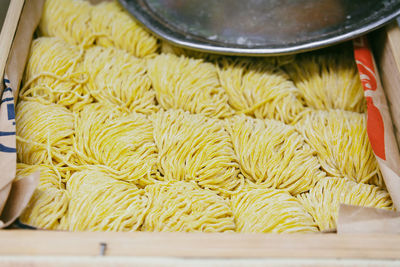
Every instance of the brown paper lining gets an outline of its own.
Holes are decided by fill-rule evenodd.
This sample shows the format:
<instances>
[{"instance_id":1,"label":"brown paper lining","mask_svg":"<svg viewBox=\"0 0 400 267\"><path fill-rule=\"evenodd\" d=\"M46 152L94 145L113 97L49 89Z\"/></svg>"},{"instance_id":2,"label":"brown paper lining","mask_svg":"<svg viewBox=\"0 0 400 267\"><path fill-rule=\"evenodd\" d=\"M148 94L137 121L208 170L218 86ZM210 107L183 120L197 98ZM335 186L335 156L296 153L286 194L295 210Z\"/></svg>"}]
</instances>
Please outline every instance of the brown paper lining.
<instances>
[{"instance_id":1,"label":"brown paper lining","mask_svg":"<svg viewBox=\"0 0 400 267\"><path fill-rule=\"evenodd\" d=\"M35 0L31 1L26 1L22 11L21 16L13 17L6 19L19 19L17 30L7 60L4 76L1 73L2 100L12 98L17 99L18 92L29 51L30 46L34 32L39 22L44 0ZM1 171L0 178L0 228L10 225L21 213L28 203L30 198L33 194L39 178L38 174L24 178L18 181L13 182L16 172L16 153L0 152L0 167ZM0 104L0 130L7 132L15 132L15 120L10 119L10 104L17 102L13 100ZM15 148L16 144L15 135L1 138L1 144L9 148ZM10 87L12 92L6 91Z\"/></svg>"},{"instance_id":2,"label":"brown paper lining","mask_svg":"<svg viewBox=\"0 0 400 267\"><path fill-rule=\"evenodd\" d=\"M12 183L11 189L5 208L2 213L0 217L0 227L7 227L19 217L23 210L28 204L31 197L34 191L38 184L40 174L37 172L29 176L18 180L17 180Z\"/></svg>"},{"instance_id":3,"label":"brown paper lining","mask_svg":"<svg viewBox=\"0 0 400 267\"><path fill-rule=\"evenodd\" d=\"M394 132L393 119L397 119L391 116L388 104L378 71L378 69L374 60L373 64L375 69L377 84L377 89L375 92L365 93L366 96L370 96L373 100L375 105L379 110L383 118L384 124L385 149L386 153L386 160L376 157L386 185L387 189L391 196L394 206L396 210L400 210L400 154L398 144Z\"/></svg>"},{"instance_id":4,"label":"brown paper lining","mask_svg":"<svg viewBox=\"0 0 400 267\"><path fill-rule=\"evenodd\" d=\"M400 212L394 212L381 209L369 208L357 206L347 205L341 204L339 210L339 217L337 223L337 230L338 234L372 233L387 234L400 234Z\"/></svg>"}]
</instances>

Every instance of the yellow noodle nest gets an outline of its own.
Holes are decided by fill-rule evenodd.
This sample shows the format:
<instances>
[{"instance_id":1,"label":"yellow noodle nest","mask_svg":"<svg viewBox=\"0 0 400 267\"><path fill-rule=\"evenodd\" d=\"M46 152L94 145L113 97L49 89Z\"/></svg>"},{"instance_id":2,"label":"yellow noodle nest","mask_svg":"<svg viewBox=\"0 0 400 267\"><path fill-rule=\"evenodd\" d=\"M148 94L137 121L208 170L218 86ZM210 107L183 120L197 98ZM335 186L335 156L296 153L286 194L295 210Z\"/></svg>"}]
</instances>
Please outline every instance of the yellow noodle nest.
<instances>
[{"instance_id":1,"label":"yellow noodle nest","mask_svg":"<svg viewBox=\"0 0 400 267\"><path fill-rule=\"evenodd\" d=\"M78 111L94 100L107 104L112 104L127 112L134 111L149 114L157 110L155 95L155 91L151 89L151 82L146 73L146 62L120 50L96 46L83 50L75 46L66 43L60 39L53 37L41 37L32 43L30 58L26 67L24 88L20 92L21 99L29 100L34 99L44 102L61 104L74 111Z\"/></svg>"},{"instance_id":2,"label":"yellow noodle nest","mask_svg":"<svg viewBox=\"0 0 400 267\"><path fill-rule=\"evenodd\" d=\"M138 59L122 51L112 48L92 47L85 52L85 56L83 69L89 75L88 90L98 102L114 104L124 110L129 111L134 111L149 114L157 110L155 98L155 91L151 89L151 82L146 73L146 63L143 59Z\"/></svg>"},{"instance_id":3,"label":"yellow noodle nest","mask_svg":"<svg viewBox=\"0 0 400 267\"><path fill-rule=\"evenodd\" d=\"M338 214L339 204L345 204L379 208L392 209L392 202L390 197L386 190L383 190L373 185L358 184L345 178L334 178L328 177L319 181L315 187L311 189L309 193L305 193L298 196L298 198L305 208L313 217L321 231L336 228L336 222Z\"/></svg>"},{"instance_id":4,"label":"yellow noodle nest","mask_svg":"<svg viewBox=\"0 0 400 267\"><path fill-rule=\"evenodd\" d=\"M307 113L297 125L298 130L302 133L306 140L317 152L322 167L330 176L341 177L347 177L354 181L362 183L372 183L383 187L383 180L369 141L366 129L366 115L353 112L334 110L329 111L311 111Z\"/></svg>"},{"instance_id":5,"label":"yellow noodle nest","mask_svg":"<svg viewBox=\"0 0 400 267\"><path fill-rule=\"evenodd\" d=\"M231 197L230 202L231 207L234 214L238 232L259 233L293 233L297 232L302 233L315 232L319 231L313 219L302 206L297 199L286 192L282 190L255 188L251 189L247 189Z\"/></svg>"},{"instance_id":6,"label":"yellow noodle nest","mask_svg":"<svg viewBox=\"0 0 400 267\"><path fill-rule=\"evenodd\" d=\"M93 104L85 107L79 115L76 122L76 139L74 145L77 152L80 163L83 165L91 164L109 171L117 179L134 182L143 186L153 182L156 175L157 149L153 139L153 127L151 121L147 119L144 115L133 113L126 115L120 114L119 112L98 104Z\"/></svg>"},{"instance_id":7,"label":"yellow noodle nest","mask_svg":"<svg viewBox=\"0 0 400 267\"><path fill-rule=\"evenodd\" d=\"M17 141L17 156L19 161L27 164L34 165L43 164L58 166L65 166L68 162L73 161L74 156L72 149L73 145L74 123L74 116L70 111L61 105L53 104L45 104L34 101L22 101L17 105L16 114L16 119L17 123L16 127Z\"/></svg>"},{"instance_id":8,"label":"yellow noodle nest","mask_svg":"<svg viewBox=\"0 0 400 267\"><path fill-rule=\"evenodd\" d=\"M220 66L218 70L219 78L222 86L225 90L229 98L229 103L238 113L242 113L262 119L266 118L280 120L286 123L290 123L304 107L300 99L300 92L288 78L288 77L283 71L276 67L263 61L254 61L247 59L240 59L232 60L225 58L220 61Z\"/></svg>"},{"instance_id":9,"label":"yellow noodle nest","mask_svg":"<svg viewBox=\"0 0 400 267\"><path fill-rule=\"evenodd\" d=\"M61 227L66 230L75 231L82 231L86 230L95 231L133 231L140 230L148 209L148 200L144 193L144 190L140 189L133 185L125 182L116 180L97 170L85 170L73 174L67 183L67 190L70 196L70 202L67 215L63 218Z\"/></svg>"},{"instance_id":10,"label":"yellow noodle nest","mask_svg":"<svg viewBox=\"0 0 400 267\"><path fill-rule=\"evenodd\" d=\"M273 120L264 120L255 119L243 115L233 117L227 121L225 126L230 136L233 147L243 175L250 181L257 184L261 184L269 188L285 189L294 195L308 190L320 179L326 175L320 169L320 165L316 156L316 151L306 144L304 138L296 131L295 127L287 125L281 122Z\"/></svg>"},{"instance_id":11,"label":"yellow noodle nest","mask_svg":"<svg viewBox=\"0 0 400 267\"><path fill-rule=\"evenodd\" d=\"M196 114L200 113L212 117L223 118L232 115L232 111L227 102L227 97L219 83L217 73L215 66L210 63L206 63L201 60L190 59L183 56L179 57L172 54L161 54L148 61L148 70L159 104L165 109L182 109L191 113Z\"/></svg>"},{"instance_id":12,"label":"yellow noodle nest","mask_svg":"<svg viewBox=\"0 0 400 267\"><path fill-rule=\"evenodd\" d=\"M68 44L58 38L41 37L33 41L30 51L29 58L25 71L24 86L20 92L20 98L24 100L35 99L44 102L56 103L64 106L72 110L76 110L93 101L85 87L87 77L83 72L82 66L83 54L77 47Z\"/></svg>"},{"instance_id":13,"label":"yellow noodle nest","mask_svg":"<svg viewBox=\"0 0 400 267\"><path fill-rule=\"evenodd\" d=\"M307 105L313 108L322 110L333 109L339 109L358 112L365 112L366 108L363 89L355 62L352 54L341 51L340 53L322 54L321 55L315 54L314 55L308 54L301 55L291 64L286 65L285 67L295 84L300 90L303 95Z\"/></svg>"},{"instance_id":14,"label":"yellow noodle nest","mask_svg":"<svg viewBox=\"0 0 400 267\"><path fill-rule=\"evenodd\" d=\"M145 30L119 5L117 1L112 2L105 2L93 7L91 23L94 31L98 36L96 40L96 44L107 47L111 47L112 46L126 51L138 57L143 57L152 55L158 50L159 46L155 37L154 37Z\"/></svg>"},{"instance_id":15,"label":"yellow noodle nest","mask_svg":"<svg viewBox=\"0 0 400 267\"><path fill-rule=\"evenodd\" d=\"M87 47L95 44L107 47L112 46L130 53L135 56L140 57L148 56L154 54L158 49L157 39L151 35L146 31L128 14L122 8L117 2L107 2L92 6L88 1L74 0L46 0L41 21L39 26L41 33L45 36L57 36L72 44Z\"/></svg>"},{"instance_id":16,"label":"yellow noodle nest","mask_svg":"<svg viewBox=\"0 0 400 267\"><path fill-rule=\"evenodd\" d=\"M46 229L59 229L60 221L66 214L69 202L69 199L63 184L56 173L48 167L43 165L33 165L17 164L17 170L16 179L22 179L36 172L40 172L40 177L39 184L34 193L28 205L24 210L20 217L20 222L36 227Z\"/></svg>"},{"instance_id":17,"label":"yellow noodle nest","mask_svg":"<svg viewBox=\"0 0 400 267\"><path fill-rule=\"evenodd\" d=\"M217 195L213 192L199 188L194 183L186 182L176 182L172 183L164 184L159 183L146 187L146 193L151 203L149 211L144 223L143 231L162 231L201 232L223 232L235 230L235 224L233 216L228 204L225 200Z\"/></svg>"},{"instance_id":18,"label":"yellow noodle nest","mask_svg":"<svg viewBox=\"0 0 400 267\"><path fill-rule=\"evenodd\" d=\"M45 36L57 36L71 44L78 45L85 42L93 33L91 22L91 13L93 8L88 1L74 0L46 0L44 4L42 15L39 27L41 34Z\"/></svg>"},{"instance_id":19,"label":"yellow noodle nest","mask_svg":"<svg viewBox=\"0 0 400 267\"><path fill-rule=\"evenodd\" d=\"M224 130L222 122L199 114L195 115L179 110L168 110L159 112L153 115L152 119L154 130L154 139L158 149L158 168L163 176L158 179L169 181L174 180L195 181L203 188L215 190L219 192L227 193L237 189L242 180L238 178L239 169L228 134Z\"/></svg>"}]
</instances>

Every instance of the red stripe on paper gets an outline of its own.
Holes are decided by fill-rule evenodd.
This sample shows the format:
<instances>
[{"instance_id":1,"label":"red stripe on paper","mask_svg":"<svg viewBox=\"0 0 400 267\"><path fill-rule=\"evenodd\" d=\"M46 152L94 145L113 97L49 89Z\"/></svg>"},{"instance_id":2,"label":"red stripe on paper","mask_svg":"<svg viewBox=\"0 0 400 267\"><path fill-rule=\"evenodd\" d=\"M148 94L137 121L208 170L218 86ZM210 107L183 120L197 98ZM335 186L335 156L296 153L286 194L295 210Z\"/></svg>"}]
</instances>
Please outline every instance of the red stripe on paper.
<instances>
[{"instance_id":1,"label":"red stripe on paper","mask_svg":"<svg viewBox=\"0 0 400 267\"><path fill-rule=\"evenodd\" d=\"M354 54L357 65L359 72L360 77L365 92L370 91L377 91L377 84L376 73L374 65L373 56L367 41L366 37L361 37L354 40ZM379 108L375 106L372 96L366 96L368 117L367 118L367 131L370 142L375 155L386 161L385 147L384 122Z\"/></svg>"}]
</instances>

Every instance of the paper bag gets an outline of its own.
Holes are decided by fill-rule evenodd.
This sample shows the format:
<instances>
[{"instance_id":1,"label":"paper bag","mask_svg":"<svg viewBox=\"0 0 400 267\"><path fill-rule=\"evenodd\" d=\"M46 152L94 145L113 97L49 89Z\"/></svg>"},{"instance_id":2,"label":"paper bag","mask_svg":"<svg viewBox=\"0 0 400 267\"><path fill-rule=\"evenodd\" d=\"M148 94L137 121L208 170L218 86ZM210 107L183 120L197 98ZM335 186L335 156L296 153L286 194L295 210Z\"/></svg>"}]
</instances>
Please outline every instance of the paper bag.
<instances>
[{"instance_id":1,"label":"paper bag","mask_svg":"<svg viewBox=\"0 0 400 267\"><path fill-rule=\"evenodd\" d=\"M4 227L8 225L20 215L33 193L39 178L38 174L13 182L16 174L16 138L15 105L20 84L34 31L38 24L40 19L43 1L26 1L21 14L24 19L19 21L16 33L12 41L11 49L7 60L4 74L0 73L2 77L0 84L1 93L0 110L0 166L1 170L0 177L0 227ZM19 19L11 17L9 19Z\"/></svg>"}]
</instances>

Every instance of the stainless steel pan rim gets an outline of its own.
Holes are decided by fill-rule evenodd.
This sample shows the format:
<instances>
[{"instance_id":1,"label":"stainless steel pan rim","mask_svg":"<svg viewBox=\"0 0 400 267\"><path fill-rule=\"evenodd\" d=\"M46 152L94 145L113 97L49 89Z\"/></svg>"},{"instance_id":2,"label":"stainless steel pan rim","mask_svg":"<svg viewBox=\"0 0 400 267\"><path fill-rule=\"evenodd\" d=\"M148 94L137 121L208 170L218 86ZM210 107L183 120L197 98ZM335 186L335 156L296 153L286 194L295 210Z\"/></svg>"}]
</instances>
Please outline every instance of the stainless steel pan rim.
<instances>
[{"instance_id":1,"label":"stainless steel pan rim","mask_svg":"<svg viewBox=\"0 0 400 267\"><path fill-rule=\"evenodd\" d=\"M145 0L119 0L122 5L142 24L158 37L180 47L191 49L204 52L229 55L258 56L284 55L304 52L320 48L346 41L365 34L378 28L400 15L400 2L397 9L386 12L374 18L366 18L353 28L334 33L328 33L308 42L289 43L278 46L272 46L268 47L262 46L247 47L229 43L214 42L211 40L205 40L194 35L188 34L173 28L170 24L166 23L162 18L153 12Z\"/></svg>"}]
</instances>

